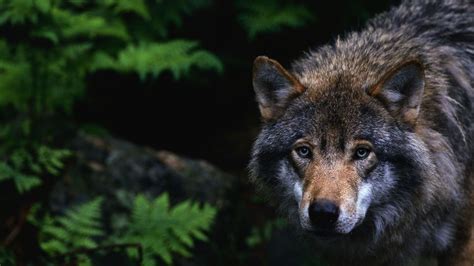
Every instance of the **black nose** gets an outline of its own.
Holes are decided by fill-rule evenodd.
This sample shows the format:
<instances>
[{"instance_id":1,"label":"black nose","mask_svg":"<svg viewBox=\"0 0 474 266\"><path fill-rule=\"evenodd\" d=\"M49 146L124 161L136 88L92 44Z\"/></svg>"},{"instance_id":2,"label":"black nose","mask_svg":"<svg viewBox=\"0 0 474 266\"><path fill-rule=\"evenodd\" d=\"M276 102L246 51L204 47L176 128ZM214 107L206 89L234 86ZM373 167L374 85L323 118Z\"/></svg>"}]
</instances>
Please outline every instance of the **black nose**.
<instances>
[{"instance_id":1,"label":"black nose","mask_svg":"<svg viewBox=\"0 0 474 266\"><path fill-rule=\"evenodd\" d=\"M315 228L319 230L330 230L334 229L334 227L338 219L339 215L339 209L337 205L330 201L326 200L320 200L311 204L310 204L308 212L309 212L309 216L312 223Z\"/></svg>"}]
</instances>

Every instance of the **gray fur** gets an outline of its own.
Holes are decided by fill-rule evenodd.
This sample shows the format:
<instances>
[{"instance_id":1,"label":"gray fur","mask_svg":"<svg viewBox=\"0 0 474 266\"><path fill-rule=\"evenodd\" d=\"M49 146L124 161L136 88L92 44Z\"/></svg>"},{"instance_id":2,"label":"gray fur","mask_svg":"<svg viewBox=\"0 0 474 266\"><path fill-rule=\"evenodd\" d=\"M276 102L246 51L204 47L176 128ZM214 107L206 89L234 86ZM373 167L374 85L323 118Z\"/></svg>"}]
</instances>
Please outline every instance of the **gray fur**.
<instances>
[{"instance_id":1,"label":"gray fur","mask_svg":"<svg viewBox=\"0 0 474 266\"><path fill-rule=\"evenodd\" d=\"M284 111L264 122L259 136L255 142L249 167L252 180L271 196L285 215L313 241L315 246L334 263L358 265L412 264L421 256L434 256L447 265L472 265L474 261L472 233L474 150L474 3L466 0L419 0L407 1L370 21L364 30L339 38L332 44L315 49L296 61L289 72L305 90L297 94L291 91L293 97L278 107ZM304 182L303 193L313 177L304 176L292 160L291 153L295 141L305 138L315 145L319 160L326 163L325 169L335 169L331 164L343 160L350 142L361 135L374 145L378 164L369 174L359 173L361 180L370 185L370 197L364 201L368 206L367 212L360 210L358 221L353 213L342 219L340 227L347 235L329 240L313 236L302 202L304 197L297 194L298 182ZM392 70L410 61L418 63L423 71L422 96L416 114L405 120L399 117L400 110L393 111L385 102L369 93ZM396 91L388 91L387 98L398 103L404 96ZM318 177L330 182L329 177Z\"/></svg>"}]
</instances>

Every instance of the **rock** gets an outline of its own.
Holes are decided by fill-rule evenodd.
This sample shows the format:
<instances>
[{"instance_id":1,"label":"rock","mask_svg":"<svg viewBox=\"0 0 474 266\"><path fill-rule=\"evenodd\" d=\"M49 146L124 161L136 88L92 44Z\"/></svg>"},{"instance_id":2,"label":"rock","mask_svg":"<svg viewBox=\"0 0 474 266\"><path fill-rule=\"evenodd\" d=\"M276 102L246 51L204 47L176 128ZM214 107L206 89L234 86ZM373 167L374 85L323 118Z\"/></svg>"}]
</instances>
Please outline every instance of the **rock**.
<instances>
[{"instance_id":1,"label":"rock","mask_svg":"<svg viewBox=\"0 0 474 266\"><path fill-rule=\"evenodd\" d=\"M68 167L63 178L56 183L51 194L50 206L53 211L60 212L72 204L90 199L97 196L104 196L108 199L116 196L117 192L126 191L132 194L143 193L151 197L155 197L164 192L168 192L173 203L187 199L191 199L203 202L207 202L219 208L223 207L227 204L226 195L238 178L224 172L202 160L194 160L182 157L169 151L158 151L148 148L140 147L128 142L111 137L99 137L82 134L78 134L69 147L77 155L73 161Z\"/></svg>"}]
</instances>

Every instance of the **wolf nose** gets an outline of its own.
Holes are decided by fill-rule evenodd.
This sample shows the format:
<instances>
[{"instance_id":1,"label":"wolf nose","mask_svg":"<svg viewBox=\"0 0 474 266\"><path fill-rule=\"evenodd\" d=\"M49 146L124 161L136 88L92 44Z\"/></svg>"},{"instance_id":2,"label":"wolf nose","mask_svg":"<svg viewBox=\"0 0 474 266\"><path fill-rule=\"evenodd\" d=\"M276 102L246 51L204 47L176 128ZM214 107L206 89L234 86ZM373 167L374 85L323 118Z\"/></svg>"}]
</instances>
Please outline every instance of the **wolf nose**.
<instances>
[{"instance_id":1,"label":"wolf nose","mask_svg":"<svg viewBox=\"0 0 474 266\"><path fill-rule=\"evenodd\" d=\"M333 229L336 222L337 222L339 215L339 209L337 205L330 201L326 200L321 200L310 204L308 212L309 212L309 217L312 223L317 229L328 230Z\"/></svg>"}]
</instances>

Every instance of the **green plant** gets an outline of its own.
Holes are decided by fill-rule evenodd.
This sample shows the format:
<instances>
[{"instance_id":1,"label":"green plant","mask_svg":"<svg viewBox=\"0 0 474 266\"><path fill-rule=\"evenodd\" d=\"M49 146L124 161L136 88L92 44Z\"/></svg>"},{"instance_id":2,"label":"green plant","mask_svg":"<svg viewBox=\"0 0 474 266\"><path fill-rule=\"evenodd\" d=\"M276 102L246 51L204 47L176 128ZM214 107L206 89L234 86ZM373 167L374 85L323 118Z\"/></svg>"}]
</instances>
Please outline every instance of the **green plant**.
<instances>
[{"instance_id":1,"label":"green plant","mask_svg":"<svg viewBox=\"0 0 474 266\"><path fill-rule=\"evenodd\" d=\"M4 248L0 247L0 265L15 265L15 262L13 254L11 252Z\"/></svg>"},{"instance_id":2,"label":"green plant","mask_svg":"<svg viewBox=\"0 0 474 266\"><path fill-rule=\"evenodd\" d=\"M188 200L170 208L169 196L165 193L158 197L152 201L148 200L144 195L139 195L135 197L133 205L131 217L127 223L127 227L112 238L111 241L117 243L140 243L144 251L144 261L143 265L156 265L154 257L159 256L166 264L170 265L172 261L173 252L186 257L192 256L189 250L194 244L194 238L205 242L208 239L204 233L209 230L216 213L216 209L206 204L201 206Z\"/></svg>"},{"instance_id":3,"label":"green plant","mask_svg":"<svg viewBox=\"0 0 474 266\"><path fill-rule=\"evenodd\" d=\"M269 0L241 0L237 3L241 10L241 12L238 17L241 24L247 32L250 39L254 39L256 35L267 32L275 32L279 31L284 27L290 27L294 28L303 26L304 25L313 18L313 17L307 8L302 5L296 5L292 3L285 3L281 1Z\"/></svg>"},{"instance_id":4,"label":"green plant","mask_svg":"<svg viewBox=\"0 0 474 266\"><path fill-rule=\"evenodd\" d=\"M182 39L166 39L168 27L181 24L181 17L209 4L209 1L197 0L166 1L124 0L102 0L98 1L82 0L69 1L51 0L0 0L0 30L3 34L0 38L0 110L6 116L2 120L3 126L0 132L0 138L4 144L0 149L0 159L4 161L0 166L0 180L13 179L19 192L25 192L41 183L41 178L46 174L59 174L61 162L66 156L57 156L64 150L52 148L61 145L53 142L58 134L58 118L70 113L76 100L84 94L86 75L104 69L116 71L137 73L143 79L150 76L155 78L165 71L170 71L176 79L184 77L193 68L208 70L222 71L223 65L216 56L200 47L197 41ZM7 158L19 153L29 165L19 167ZM40 168L35 165L45 166Z\"/></svg>"},{"instance_id":5,"label":"green plant","mask_svg":"<svg viewBox=\"0 0 474 266\"><path fill-rule=\"evenodd\" d=\"M97 247L96 238L101 236L104 234L101 221L101 206L103 199L101 198L97 198L88 202L67 210L65 214L61 216L46 216L44 220L41 222L40 237L40 246L48 255L57 255L80 248L93 248Z\"/></svg>"},{"instance_id":6,"label":"green plant","mask_svg":"<svg viewBox=\"0 0 474 266\"><path fill-rule=\"evenodd\" d=\"M20 148L13 150L9 159L0 163L0 181L7 180L11 180L14 182L15 186L20 193L25 192L41 184L41 179L39 175L44 172L54 175L58 175L63 166L63 160L71 154L70 151L62 149L55 149L45 146L39 146L32 154L28 150Z\"/></svg>"},{"instance_id":7,"label":"green plant","mask_svg":"<svg viewBox=\"0 0 474 266\"><path fill-rule=\"evenodd\" d=\"M267 221L263 226L259 227L253 227L249 236L247 236L246 241L247 245L250 247L254 247L270 240L275 230L280 230L286 226L287 226L287 221L282 218L275 218L277 219Z\"/></svg>"},{"instance_id":8,"label":"green plant","mask_svg":"<svg viewBox=\"0 0 474 266\"><path fill-rule=\"evenodd\" d=\"M205 233L209 230L216 213L216 209L206 204L202 205L189 201L184 201L171 208L168 195L165 193L151 201L143 195L138 195L132 199L134 203L130 207L130 212L120 219L113 216L110 237L106 237L105 226L101 220L102 215L101 206L104 199L98 198L68 209L64 215L57 216L45 215L41 218L37 217L41 206L37 204L33 208L28 220L40 229L40 247L50 256L63 256L67 253L83 248L90 249L119 244L139 244L143 249L144 254L143 265L156 265L156 258L160 257L169 266L172 262L172 256L176 254L187 257L191 256L190 248L193 247L195 239L203 241L207 240ZM77 257L82 264L87 265L91 263L90 257L81 254ZM133 250L129 250L128 255L135 260L137 255Z\"/></svg>"}]
</instances>

